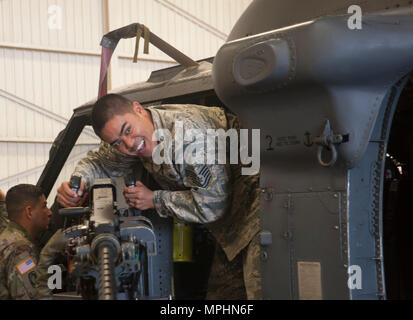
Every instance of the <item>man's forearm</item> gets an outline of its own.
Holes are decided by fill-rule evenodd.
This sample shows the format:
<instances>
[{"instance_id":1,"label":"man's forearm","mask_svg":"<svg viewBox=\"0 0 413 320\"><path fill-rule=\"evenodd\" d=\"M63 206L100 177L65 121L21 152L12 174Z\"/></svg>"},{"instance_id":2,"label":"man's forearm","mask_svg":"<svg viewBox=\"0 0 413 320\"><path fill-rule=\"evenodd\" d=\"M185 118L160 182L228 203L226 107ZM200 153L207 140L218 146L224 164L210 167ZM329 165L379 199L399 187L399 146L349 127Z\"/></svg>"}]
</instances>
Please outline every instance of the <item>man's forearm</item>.
<instances>
[{"instance_id":1,"label":"man's forearm","mask_svg":"<svg viewBox=\"0 0 413 320\"><path fill-rule=\"evenodd\" d=\"M175 216L181 220L196 223L210 223L215 221L222 217L229 208L230 204L229 197L226 195L221 195L203 194L191 189L192 190L178 191L158 190L153 192L153 200L156 212L162 217Z\"/></svg>"}]
</instances>

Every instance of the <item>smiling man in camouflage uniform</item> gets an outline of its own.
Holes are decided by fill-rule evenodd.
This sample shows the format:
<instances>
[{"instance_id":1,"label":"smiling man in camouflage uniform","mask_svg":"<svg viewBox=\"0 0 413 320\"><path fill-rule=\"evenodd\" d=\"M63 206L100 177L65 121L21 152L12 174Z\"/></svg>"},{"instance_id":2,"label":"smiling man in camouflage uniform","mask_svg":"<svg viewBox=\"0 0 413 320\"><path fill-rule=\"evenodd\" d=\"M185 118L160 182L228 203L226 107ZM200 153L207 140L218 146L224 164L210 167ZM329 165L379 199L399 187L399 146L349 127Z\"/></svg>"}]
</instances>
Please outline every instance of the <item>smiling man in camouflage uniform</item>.
<instances>
[{"instance_id":1,"label":"smiling man in camouflage uniform","mask_svg":"<svg viewBox=\"0 0 413 320\"><path fill-rule=\"evenodd\" d=\"M95 133L105 141L97 153L92 153L77 166L75 174L81 175L86 183L86 189L92 178L99 177L105 169L105 163L112 167L116 160L124 157L124 166L130 166L133 161L140 161L152 177L160 186L162 190L150 190L139 180L134 188L125 188L124 193L129 205L142 210L154 208L161 217L174 216L183 221L205 224L218 242L210 277L207 299L261 299L261 285L259 259L259 243L258 239L259 223L258 217L259 195L258 175L241 175L241 164L230 165L228 156L226 164L195 164L170 162L157 164L153 159L152 154L159 142L151 140L155 130L166 129L174 136L177 122L182 123L184 132L195 128L206 134L208 129L239 129L238 119L232 114L217 107L206 107L194 105L163 105L144 108L136 101L131 102L118 95L106 95L95 104L92 115L92 121ZM57 201L64 206L79 206L85 199L73 193L66 182L58 190ZM181 151L191 150L196 142L184 142ZM171 144L173 154L179 151ZM85 185L82 181L81 195Z\"/></svg>"},{"instance_id":2,"label":"smiling man in camouflage uniform","mask_svg":"<svg viewBox=\"0 0 413 320\"><path fill-rule=\"evenodd\" d=\"M46 230L50 221L51 211L48 209L46 199L41 189L33 185L22 184L12 188L7 192L6 201L7 210L10 221L7 227L0 235L0 299L33 299L37 296L34 288L36 275L35 271L37 264L39 251L34 242L42 232Z\"/></svg>"}]
</instances>

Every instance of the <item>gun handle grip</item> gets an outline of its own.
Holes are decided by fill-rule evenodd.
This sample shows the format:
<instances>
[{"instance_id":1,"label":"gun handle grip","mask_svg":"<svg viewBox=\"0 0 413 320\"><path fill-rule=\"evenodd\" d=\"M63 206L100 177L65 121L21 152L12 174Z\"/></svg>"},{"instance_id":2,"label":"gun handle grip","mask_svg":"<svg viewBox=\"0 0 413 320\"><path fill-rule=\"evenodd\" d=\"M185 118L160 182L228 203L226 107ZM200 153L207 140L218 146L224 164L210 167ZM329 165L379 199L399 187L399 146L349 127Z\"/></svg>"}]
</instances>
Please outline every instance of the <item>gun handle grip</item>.
<instances>
[{"instance_id":1,"label":"gun handle grip","mask_svg":"<svg viewBox=\"0 0 413 320\"><path fill-rule=\"evenodd\" d=\"M80 188L81 182L81 177L74 175L72 175L69 182L69 186L73 191L77 193Z\"/></svg>"}]
</instances>

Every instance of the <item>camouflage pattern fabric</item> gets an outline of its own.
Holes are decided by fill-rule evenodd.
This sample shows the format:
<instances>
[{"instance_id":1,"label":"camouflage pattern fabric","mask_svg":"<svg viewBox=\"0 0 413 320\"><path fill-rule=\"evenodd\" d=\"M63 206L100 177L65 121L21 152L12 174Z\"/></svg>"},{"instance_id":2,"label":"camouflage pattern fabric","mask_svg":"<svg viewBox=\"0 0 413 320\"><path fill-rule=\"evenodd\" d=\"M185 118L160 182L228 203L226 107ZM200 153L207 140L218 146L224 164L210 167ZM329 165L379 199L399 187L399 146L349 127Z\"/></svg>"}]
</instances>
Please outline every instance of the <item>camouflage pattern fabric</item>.
<instances>
[{"instance_id":1,"label":"camouflage pattern fabric","mask_svg":"<svg viewBox=\"0 0 413 320\"><path fill-rule=\"evenodd\" d=\"M232 261L228 261L227 256L220 246L216 246L212 265L208 282L208 289L206 297L207 300L246 300L247 298L246 289L243 277L243 267L242 254L237 255Z\"/></svg>"},{"instance_id":2,"label":"camouflage pattern fabric","mask_svg":"<svg viewBox=\"0 0 413 320\"><path fill-rule=\"evenodd\" d=\"M38 260L38 251L25 230L15 222L11 221L8 226L0 236L0 299L23 299L25 300L36 298L35 284L36 276L36 268Z\"/></svg>"},{"instance_id":3,"label":"camouflage pattern fabric","mask_svg":"<svg viewBox=\"0 0 413 320\"><path fill-rule=\"evenodd\" d=\"M51 265L55 264L58 257L64 253L66 247L67 239L62 229L58 229L43 248L40 253L38 264L36 271L36 281L35 285L37 296L35 298L45 300L51 300L53 296L51 291L47 285L50 274L48 273L48 269Z\"/></svg>"},{"instance_id":4,"label":"camouflage pattern fabric","mask_svg":"<svg viewBox=\"0 0 413 320\"><path fill-rule=\"evenodd\" d=\"M6 229L7 226L9 222L7 213L6 208L5 202L4 200L0 200L0 233L2 233L4 229Z\"/></svg>"},{"instance_id":5,"label":"camouflage pattern fabric","mask_svg":"<svg viewBox=\"0 0 413 320\"><path fill-rule=\"evenodd\" d=\"M206 298L208 300L258 300L262 299L260 268L260 258L259 235L258 233L252 240L249 245L245 248L231 261L228 260L223 250L217 245L208 285L208 292Z\"/></svg>"},{"instance_id":6,"label":"camouflage pattern fabric","mask_svg":"<svg viewBox=\"0 0 413 320\"><path fill-rule=\"evenodd\" d=\"M243 256L243 263L244 267L243 272L245 287L246 287L247 297L250 300L258 300L262 299L262 287L260 269L261 271L261 265L260 242L260 235L258 232L251 241L249 245L244 249Z\"/></svg>"}]
</instances>

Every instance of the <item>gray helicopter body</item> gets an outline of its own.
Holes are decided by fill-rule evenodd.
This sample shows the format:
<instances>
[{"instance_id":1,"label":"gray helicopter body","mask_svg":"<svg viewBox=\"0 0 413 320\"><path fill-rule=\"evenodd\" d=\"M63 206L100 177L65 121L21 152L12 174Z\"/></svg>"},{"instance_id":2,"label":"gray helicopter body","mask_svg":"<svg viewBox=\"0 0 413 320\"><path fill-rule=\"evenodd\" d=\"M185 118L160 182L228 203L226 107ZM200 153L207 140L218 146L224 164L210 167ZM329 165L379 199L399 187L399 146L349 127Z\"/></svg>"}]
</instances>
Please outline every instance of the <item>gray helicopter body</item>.
<instances>
[{"instance_id":1,"label":"gray helicopter body","mask_svg":"<svg viewBox=\"0 0 413 320\"><path fill-rule=\"evenodd\" d=\"M395 293L388 297L387 288L400 280L393 278L398 269L392 264L386 270L383 238L386 159L394 116L410 80L410 74L413 70L413 8L410 1L361 1L357 4L362 12L358 27L356 11L348 12L349 7L356 3L350 1L255 0L237 22L227 41L212 59L201 60L197 68L180 66L153 72L147 82L135 84L112 91L144 104L169 103L191 103L225 106L240 116L244 128L260 130L261 144L260 186L262 190L260 213L261 221L261 269L264 299L382 299L403 297ZM93 101L78 109L78 113L89 114ZM397 248L389 246L389 261ZM38 183L43 184L47 176L47 168Z\"/></svg>"}]
</instances>

